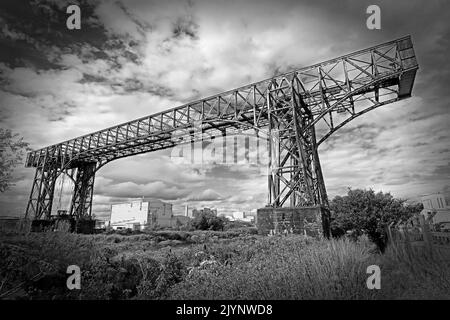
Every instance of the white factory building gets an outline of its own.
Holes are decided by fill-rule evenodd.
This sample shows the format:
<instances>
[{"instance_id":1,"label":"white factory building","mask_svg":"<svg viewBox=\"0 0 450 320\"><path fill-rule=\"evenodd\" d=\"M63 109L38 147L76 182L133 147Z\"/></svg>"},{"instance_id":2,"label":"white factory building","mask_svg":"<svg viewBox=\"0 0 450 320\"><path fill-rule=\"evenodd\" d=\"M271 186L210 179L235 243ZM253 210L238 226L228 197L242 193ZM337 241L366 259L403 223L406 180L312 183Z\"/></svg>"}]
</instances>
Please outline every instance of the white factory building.
<instances>
[{"instance_id":1,"label":"white factory building","mask_svg":"<svg viewBox=\"0 0 450 320\"><path fill-rule=\"evenodd\" d=\"M172 227L178 224L182 224L186 222L183 216L174 216L172 212L172 204L166 203L157 199L146 199L144 198L139 200L123 203L119 203L111 205L110 226L114 229L123 229L142 230L146 227L159 227L163 228L168 227Z\"/></svg>"},{"instance_id":2,"label":"white factory building","mask_svg":"<svg viewBox=\"0 0 450 320\"><path fill-rule=\"evenodd\" d=\"M435 193L433 194L425 195L421 197L422 205L423 203L424 208L421 213L427 218L432 217L433 224L436 224L448 222L450 223L450 195L442 193Z\"/></svg>"},{"instance_id":3,"label":"white factory building","mask_svg":"<svg viewBox=\"0 0 450 320\"><path fill-rule=\"evenodd\" d=\"M252 223L256 222L256 210L252 210L247 212L241 211L235 211L231 213L224 213L219 214L217 215L222 216L226 218L230 221L239 221Z\"/></svg>"}]
</instances>

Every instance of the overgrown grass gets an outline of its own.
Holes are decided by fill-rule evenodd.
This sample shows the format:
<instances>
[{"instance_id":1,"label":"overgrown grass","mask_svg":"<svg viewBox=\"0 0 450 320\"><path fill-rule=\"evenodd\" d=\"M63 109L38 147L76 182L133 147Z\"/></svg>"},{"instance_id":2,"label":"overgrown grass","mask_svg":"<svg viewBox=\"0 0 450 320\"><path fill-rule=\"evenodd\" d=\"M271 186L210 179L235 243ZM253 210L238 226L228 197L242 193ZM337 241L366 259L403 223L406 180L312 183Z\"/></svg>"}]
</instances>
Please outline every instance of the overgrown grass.
<instances>
[{"instance_id":1,"label":"overgrown grass","mask_svg":"<svg viewBox=\"0 0 450 320\"><path fill-rule=\"evenodd\" d=\"M384 298L393 299L450 299L450 247L446 248L435 246L431 252L424 246L416 243L416 245L408 243L399 242L391 244L383 255L378 257L378 263L383 267L382 272L382 292Z\"/></svg>"},{"instance_id":2,"label":"overgrown grass","mask_svg":"<svg viewBox=\"0 0 450 320\"><path fill-rule=\"evenodd\" d=\"M26 235L0 235L0 297L12 299L250 299L424 299L432 298L450 299L450 255L448 251L434 252L432 256L422 247L409 248L401 244L391 247L382 255L373 251L373 245L366 240L356 242L344 239L328 241L295 236L281 237L262 237L240 230L236 232L155 232L144 234L124 236L115 234L109 235L80 235L54 232L50 233L33 233ZM80 266L82 273L81 290L69 291L66 287L66 267L72 264ZM369 290L366 285L368 265L379 265L381 269L381 290Z\"/></svg>"},{"instance_id":3,"label":"overgrown grass","mask_svg":"<svg viewBox=\"0 0 450 320\"><path fill-rule=\"evenodd\" d=\"M196 270L184 281L172 287L168 298L176 299L352 299L371 298L374 294L365 287L366 269L374 259L369 252L369 248L363 244L357 244L348 240L330 241L322 241L308 240L301 237L287 237L285 238L265 238L261 239L251 246L241 248L228 264L219 263L214 265L208 270Z\"/></svg>"}]
</instances>

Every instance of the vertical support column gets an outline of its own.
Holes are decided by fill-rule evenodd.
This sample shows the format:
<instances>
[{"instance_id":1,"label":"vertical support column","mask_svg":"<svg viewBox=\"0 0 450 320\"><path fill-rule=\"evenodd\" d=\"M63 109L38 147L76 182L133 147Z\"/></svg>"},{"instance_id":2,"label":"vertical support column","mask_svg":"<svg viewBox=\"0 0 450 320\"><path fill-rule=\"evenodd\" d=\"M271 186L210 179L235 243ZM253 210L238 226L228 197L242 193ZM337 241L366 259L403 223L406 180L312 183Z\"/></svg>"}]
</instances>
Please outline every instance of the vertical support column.
<instances>
[{"instance_id":1,"label":"vertical support column","mask_svg":"<svg viewBox=\"0 0 450 320\"><path fill-rule=\"evenodd\" d=\"M273 122L269 130L269 170L268 174L269 192L269 200L274 206L278 207L280 203L280 176L282 173L280 166L280 146L278 126Z\"/></svg>"},{"instance_id":2,"label":"vertical support column","mask_svg":"<svg viewBox=\"0 0 450 320\"><path fill-rule=\"evenodd\" d=\"M92 202L95 176L96 168L97 163L93 162L91 163L84 163L77 167L77 171L75 180L74 191L70 210L70 214L78 219L90 219L92 211Z\"/></svg>"},{"instance_id":3,"label":"vertical support column","mask_svg":"<svg viewBox=\"0 0 450 320\"><path fill-rule=\"evenodd\" d=\"M282 207L288 205L292 207L300 207L321 205L328 208L328 203L324 181L318 155L314 125L309 130L305 130L313 120L313 115L302 98L301 94L304 90L301 81L295 76L283 78L278 82L271 82L268 89L267 103L269 122L269 133L271 137L273 131L278 130L277 142L270 141L269 148L270 170L268 179L269 189L269 205L273 207Z\"/></svg>"},{"instance_id":4,"label":"vertical support column","mask_svg":"<svg viewBox=\"0 0 450 320\"><path fill-rule=\"evenodd\" d=\"M295 137L296 142L293 146L299 159L299 162L297 166L301 174L299 176L300 181L298 191L302 196L296 201L295 206L308 206L317 204L315 195L314 182L314 176L312 168L311 153L311 137L310 132L302 134L302 129L305 125L307 118L306 116L302 115L296 111L294 105L294 115Z\"/></svg>"},{"instance_id":5,"label":"vertical support column","mask_svg":"<svg viewBox=\"0 0 450 320\"><path fill-rule=\"evenodd\" d=\"M58 174L58 167L52 163L47 149L45 155L40 155L36 169L31 191L25 214L25 218L33 219L37 220L42 219L50 220L51 215L54 193L55 185Z\"/></svg>"},{"instance_id":6,"label":"vertical support column","mask_svg":"<svg viewBox=\"0 0 450 320\"><path fill-rule=\"evenodd\" d=\"M311 133L312 150L313 152L312 156L313 158L313 163L315 176L316 188L315 195L316 193L317 203L324 206L328 208L329 207L328 198L322 171L320 162L317 148L318 148L316 140L315 132L315 128L312 126Z\"/></svg>"},{"instance_id":7,"label":"vertical support column","mask_svg":"<svg viewBox=\"0 0 450 320\"><path fill-rule=\"evenodd\" d=\"M268 155L269 159L268 168L268 186L269 190L268 197L268 204L274 207L278 207L280 202L279 187L279 173L280 168L279 159L280 147L279 124L276 115L276 99L272 98L273 91L275 91L277 86L276 83L270 83L268 87L266 100L268 112L268 132Z\"/></svg>"}]
</instances>

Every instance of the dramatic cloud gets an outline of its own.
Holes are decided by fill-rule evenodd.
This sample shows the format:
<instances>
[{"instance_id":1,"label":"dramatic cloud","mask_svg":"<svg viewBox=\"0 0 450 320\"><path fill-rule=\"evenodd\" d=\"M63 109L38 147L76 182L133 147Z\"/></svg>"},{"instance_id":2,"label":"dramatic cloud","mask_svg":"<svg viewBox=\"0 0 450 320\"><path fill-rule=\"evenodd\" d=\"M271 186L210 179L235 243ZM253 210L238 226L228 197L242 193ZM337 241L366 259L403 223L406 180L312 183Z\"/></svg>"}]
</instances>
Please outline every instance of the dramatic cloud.
<instances>
[{"instance_id":1,"label":"dramatic cloud","mask_svg":"<svg viewBox=\"0 0 450 320\"><path fill-rule=\"evenodd\" d=\"M187 200L192 201L212 201L223 200L223 198L220 194L215 191L211 189L207 189L202 191L198 194L194 194L188 197Z\"/></svg>"},{"instance_id":2,"label":"dramatic cloud","mask_svg":"<svg viewBox=\"0 0 450 320\"><path fill-rule=\"evenodd\" d=\"M395 195L414 200L420 195L449 188L450 169L449 94L450 3L443 1L378 1L382 16L382 30L375 31L366 29L366 8L372 1L277 1L161 1L134 0L130 1L78 1L82 12L82 30L66 29L66 7L74 1L3 1L0 5L0 126L21 134L35 149L176 106L189 101L265 78L290 69L314 63L411 33L420 66L412 98L377 109L355 120L329 138L319 148L325 180L330 197L346 192L347 187L371 187L377 190L390 191ZM110 204L143 196L163 199L172 203L177 212L182 212L185 205L217 207L220 211L249 210L264 206L267 198L267 178L259 166L240 164L220 164L192 165L177 163L170 158L170 149L112 162L98 172L95 185L94 212L103 217L110 211ZM20 215L24 212L34 173L32 169L18 168L16 172L16 186L0 195L0 214ZM56 207L66 207L70 202L70 187L66 186L58 199Z\"/></svg>"}]
</instances>

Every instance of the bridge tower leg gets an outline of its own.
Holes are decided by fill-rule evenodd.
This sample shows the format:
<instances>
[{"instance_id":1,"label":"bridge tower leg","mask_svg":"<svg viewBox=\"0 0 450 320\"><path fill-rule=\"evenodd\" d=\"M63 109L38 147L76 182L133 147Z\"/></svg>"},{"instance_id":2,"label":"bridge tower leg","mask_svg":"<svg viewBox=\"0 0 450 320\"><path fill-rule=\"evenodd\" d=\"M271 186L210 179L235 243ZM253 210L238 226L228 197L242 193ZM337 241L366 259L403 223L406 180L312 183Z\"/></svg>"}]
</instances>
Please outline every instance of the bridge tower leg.
<instances>
[{"instance_id":1,"label":"bridge tower leg","mask_svg":"<svg viewBox=\"0 0 450 320\"><path fill-rule=\"evenodd\" d=\"M267 101L269 128L269 174L268 178L269 196L268 207L258 210L257 221L259 232L264 234L282 232L306 233L314 236L329 237L329 214L328 201L317 149L317 145L314 127L309 125L314 119L313 115L299 93L304 92L301 81L294 74L272 82L269 87Z\"/></svg>"},{"instance_id":2,"label":"bridge tower leg","mask_svg":"<svg viewBox=\"0 0 450 320\"><path fill-rule=\"evenodd\" d=\"M320 205L328 207L328 201L318 153L314 126L305 131L309 123L313 121L313 115L301 98L302 86L296 76L283 78L278 82L273 81L269 87L267 100L268 106L269 128L270 141L269 146L270 165L269 184L269 205L273 207L281 207L285 206L294 207Z\"/></svg>"},{"instance_id":3,"label":"bridge tower leg","mask_svg":"<svg viewBox=\"0 0 450 320\"><path fill-rule=\"evenodd\" d=\"M42 219L46 220L50 219L52 208L55 185L59 170L55 164L48 160L49 158L47 152L45 155L40 157L38 161L30 195L26 210L25 218L37 220Z\"/></svg>"},{"instance_id":4,"label":"bridge tower leg","mask_svg":"<svg viewBox=\"0 0 450 320\"><path fill-rule=\"evenodd\" d=\"M90 219L92 212L92 204L94 184L96 168L97 163L93 162L91 163L84 163L77 167L77 171L75 180L74 191L72 198L71 206L70 210L70 214L78 219Z\"/></svg>"}]
</instances>

